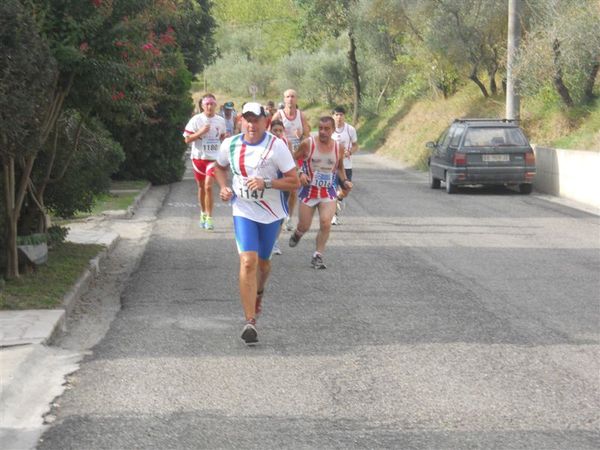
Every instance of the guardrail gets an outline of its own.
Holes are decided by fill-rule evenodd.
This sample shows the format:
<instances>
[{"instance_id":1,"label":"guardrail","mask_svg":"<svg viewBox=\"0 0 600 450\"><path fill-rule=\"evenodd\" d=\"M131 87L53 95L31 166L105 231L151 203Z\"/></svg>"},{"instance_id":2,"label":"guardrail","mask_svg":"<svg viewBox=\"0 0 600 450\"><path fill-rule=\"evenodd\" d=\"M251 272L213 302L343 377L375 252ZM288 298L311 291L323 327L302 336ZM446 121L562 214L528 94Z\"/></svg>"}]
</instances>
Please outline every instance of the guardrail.
<instances>
[{"instance_id":1,"label":"guardrail","mask_svg":"<svg viewBox=\"0 0 600 450\"><path fill-rule=\"evenodd\" d=\"M569 199L600 209L600 151L566 150L540 147L533 145L536 156L536 175L534 183L534 189L541 192Z\"/></svg>"}]
</instances>

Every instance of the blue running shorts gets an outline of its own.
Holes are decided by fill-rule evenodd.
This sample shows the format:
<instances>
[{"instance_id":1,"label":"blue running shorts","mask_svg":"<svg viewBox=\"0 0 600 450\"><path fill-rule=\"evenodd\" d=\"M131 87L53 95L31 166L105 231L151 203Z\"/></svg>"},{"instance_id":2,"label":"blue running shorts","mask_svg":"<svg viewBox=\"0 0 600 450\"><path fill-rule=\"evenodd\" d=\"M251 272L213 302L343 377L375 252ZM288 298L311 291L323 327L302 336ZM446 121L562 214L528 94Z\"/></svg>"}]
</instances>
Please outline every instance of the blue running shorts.
<instances>
[{"instance_id":1,"label":"blue running shorts","mask_svg":"<svg viewBox=\"0 0 600 450\"><path fill-rule=\"evenodd\" d=\"M267 260L271 259L272 252L282 220L278 220L268 224L260 223L244 217L238 216L233 216L234 224L234 231L238 252L257 252L260 259Z\"/></svg>"}]
</instances>

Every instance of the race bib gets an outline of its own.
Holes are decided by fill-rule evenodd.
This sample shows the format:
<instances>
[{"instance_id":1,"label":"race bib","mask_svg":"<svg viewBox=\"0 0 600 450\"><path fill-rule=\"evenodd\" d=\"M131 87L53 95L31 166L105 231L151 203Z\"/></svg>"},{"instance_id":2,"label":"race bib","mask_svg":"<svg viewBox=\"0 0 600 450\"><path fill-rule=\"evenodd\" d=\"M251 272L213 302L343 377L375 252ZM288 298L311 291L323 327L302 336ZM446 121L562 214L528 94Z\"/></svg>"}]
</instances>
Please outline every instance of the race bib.
<instances>
[{"instance_id":1,"label":"race bib","mask_svg":"<svg viewBox=\"0 0 600 450\"><path fill-rule=\"evenodd\" d=\"M334 181L334 174L330 172L315 172L311 184L316 187L323 188L329 188L333 187Z\"/></svg>"},{"instance_id":2,"label":"race bib","mask_svg":"<svg viewBox=\"0 0 600 450\"><path fill-rule=\"evenodd\" d=\"M290 137L289 140L291 144L292 148L292 151L294 151L297 149L301 142L301 139L296 137Z\"/></svg>"},{"instance_id":3,"label":"race bib","mask_svg":"<svg viewBox=\"0 0 600 450\"><path fill-rule=\"evenodd\" d=\"M203 138L201 147L203 152L206 154L216 154L219 150L221 142L218 138Z\"/></svg>"},{"instance_id":4,"label":"race bib","mask_svg":"<svg viewBox=\"0 0 600 450\"><path fill-rule=\"evenodd\" d=\"M265 195L265 190L252 190L247 187L248 178L239 176L235 176L233 181L232 188L236 196L240 199L246 201L255 201L263 199Z\"/></svg>"}]
</instances>

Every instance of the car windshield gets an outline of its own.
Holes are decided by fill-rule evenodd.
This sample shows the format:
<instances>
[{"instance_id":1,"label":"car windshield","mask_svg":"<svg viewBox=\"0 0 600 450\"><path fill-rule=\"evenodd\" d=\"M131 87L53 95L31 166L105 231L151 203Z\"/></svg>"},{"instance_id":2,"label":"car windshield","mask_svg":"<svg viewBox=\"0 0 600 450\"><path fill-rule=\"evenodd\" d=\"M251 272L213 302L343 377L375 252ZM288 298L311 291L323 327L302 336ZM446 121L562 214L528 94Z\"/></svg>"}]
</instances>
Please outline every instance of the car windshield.
<instances>
[{"instance_id":1,"label":"car windshield","mask_svg":"<svg viewBox=\"0 0 600 450\"><path fill-rule=\"evenodd\" d=\"M514 128L502 127L504 128L469 128L464 139L464 146L467 147L492 146L524 146L528 145L527 140L519 128Z\"/></svg>"}]
</instances>

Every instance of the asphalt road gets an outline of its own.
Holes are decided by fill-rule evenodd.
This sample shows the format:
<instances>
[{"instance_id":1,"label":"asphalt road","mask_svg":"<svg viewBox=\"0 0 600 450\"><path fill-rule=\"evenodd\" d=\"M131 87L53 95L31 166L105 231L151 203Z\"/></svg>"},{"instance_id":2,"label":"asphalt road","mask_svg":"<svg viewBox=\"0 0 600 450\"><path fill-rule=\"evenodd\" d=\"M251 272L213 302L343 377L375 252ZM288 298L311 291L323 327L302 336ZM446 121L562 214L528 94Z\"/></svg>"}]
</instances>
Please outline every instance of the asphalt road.
<instances>
[{"instance_id":1,"label":"asphalt road","mask_svg":"<svg viewBox=\"0 0 600 450\"><path fill-rule=\"evenodd\" d=\"M425 175L400 169L391 162L365 154L355 159L355 189L342 216L343 224L334 228L325 257L328 270L316 271L309 267L315 232L306 235L295 250L287 247L288 232L281 236L283 255L276 257L258 326L260 345L248 349L239 338L243 322L237 287L238 262L229 207L218 205L214 233L198 229L194 182L190 178L171 186L138 268L126 283L120 310L106 335L71 378L70 388L57 402L56 421L43 437L39 449L228 448L509 448L561 449L598 448L600 441L599 325L600 321L600 218L507 189L461 189L457 196L429 189Z\"/></svg>"}]
</instances>

